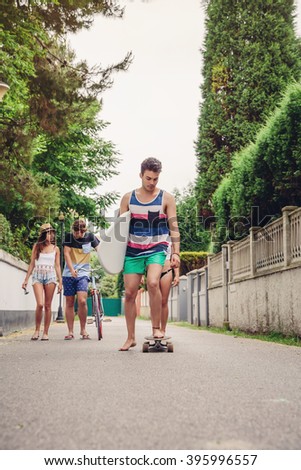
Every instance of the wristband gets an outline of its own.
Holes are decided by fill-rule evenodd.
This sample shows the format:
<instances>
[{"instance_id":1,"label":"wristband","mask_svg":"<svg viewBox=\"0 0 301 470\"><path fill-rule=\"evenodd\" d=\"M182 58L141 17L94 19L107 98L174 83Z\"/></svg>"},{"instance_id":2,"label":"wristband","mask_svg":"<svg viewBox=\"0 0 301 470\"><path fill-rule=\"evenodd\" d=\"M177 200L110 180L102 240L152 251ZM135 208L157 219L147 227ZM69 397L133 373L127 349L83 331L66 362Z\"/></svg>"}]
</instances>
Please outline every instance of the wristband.
<instances>
[{"instance_id":1,"label":"wristband","mask_svg":"<svg viewBox=\"0 0 301 470\"><path fill-rule=\"evenodd\" d=\"M178 253L174 253L171 255L178 255L180 259L180 254Z\"/></svg>"}]
</instances>

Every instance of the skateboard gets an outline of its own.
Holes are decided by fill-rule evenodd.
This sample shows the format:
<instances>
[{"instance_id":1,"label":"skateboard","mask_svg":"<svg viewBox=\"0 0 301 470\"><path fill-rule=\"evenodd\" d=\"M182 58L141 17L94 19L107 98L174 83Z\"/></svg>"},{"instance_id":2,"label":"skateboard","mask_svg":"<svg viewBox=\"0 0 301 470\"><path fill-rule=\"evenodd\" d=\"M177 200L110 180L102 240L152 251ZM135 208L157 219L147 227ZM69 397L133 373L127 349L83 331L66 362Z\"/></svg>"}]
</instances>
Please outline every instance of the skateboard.
<instances>
[{"instance_id":1,"label":"skateboard","mask_svg":"<svg viewBox=\"0 0 301 470\"><path fill-rule=\"evenodd\" d=\"M144 338L148 341L144 341L142 351L145 352L173 352L173 344L167 340L172 338L167 336L166 336L162 338L155 338L152 336L148 336Z\"/></svg>"}]
</instances>

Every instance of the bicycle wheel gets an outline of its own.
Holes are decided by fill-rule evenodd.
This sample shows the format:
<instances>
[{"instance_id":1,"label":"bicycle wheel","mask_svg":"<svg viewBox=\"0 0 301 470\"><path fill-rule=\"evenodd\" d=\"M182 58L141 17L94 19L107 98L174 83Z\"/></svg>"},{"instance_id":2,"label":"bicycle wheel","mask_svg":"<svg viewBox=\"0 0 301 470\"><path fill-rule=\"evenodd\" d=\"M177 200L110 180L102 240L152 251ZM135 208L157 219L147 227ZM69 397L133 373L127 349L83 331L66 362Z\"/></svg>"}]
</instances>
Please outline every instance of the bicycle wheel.
<instances>
[{"instance_id":1,"label":"bicycle wheel","mask_svg":"<svg viewBox=\"0 0 301 470\"><path fill-rule=\"evenodd\" d=\"M100 339L103 338L103 320L104 314L103 309L102 300L100 292L98 292L98 302L100 315L99 319L100 318L99 328L98 330L101 337Z\"/></svg>"},{"instance_id":2,"label":"bicycle wheel","mask_svg":"<svg viewBox=\"0 0 301 470\"><path fill-rule=\"evenodd\" d=\"M95 317L96 326L97 330L98 340L101 340L102 338L102 323L101 314L99 306L99 302L98 295L95 293L93 296L93 313Z\"/></svg>"}]
</instances>

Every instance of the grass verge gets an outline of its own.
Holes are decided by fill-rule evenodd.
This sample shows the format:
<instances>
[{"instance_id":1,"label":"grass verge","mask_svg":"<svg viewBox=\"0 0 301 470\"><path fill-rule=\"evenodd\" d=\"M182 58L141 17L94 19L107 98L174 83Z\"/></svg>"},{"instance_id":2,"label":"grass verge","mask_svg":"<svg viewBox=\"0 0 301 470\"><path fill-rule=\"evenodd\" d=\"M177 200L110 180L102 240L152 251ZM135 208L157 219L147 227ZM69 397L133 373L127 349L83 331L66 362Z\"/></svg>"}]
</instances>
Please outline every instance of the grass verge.
<instances>
[{"instance_id":1,"label":"grass verge","mask_svg":"<svg viewBox=\"0 0 301 470\"><path fill-rule=\"evenodd\" d=\"M290 346L294 346L301 347L301 338L297 336L287 336L277 332L272 332L264 334L245 332L237 329L229 330L225 328L209 327L201 327L193 325L187 322L170 322L170 324L180 327L184 327L192 329L201 330L210 332L218 334L224 334L230 336L247 338L276 343Z\"/></svg>"}]
</instances>

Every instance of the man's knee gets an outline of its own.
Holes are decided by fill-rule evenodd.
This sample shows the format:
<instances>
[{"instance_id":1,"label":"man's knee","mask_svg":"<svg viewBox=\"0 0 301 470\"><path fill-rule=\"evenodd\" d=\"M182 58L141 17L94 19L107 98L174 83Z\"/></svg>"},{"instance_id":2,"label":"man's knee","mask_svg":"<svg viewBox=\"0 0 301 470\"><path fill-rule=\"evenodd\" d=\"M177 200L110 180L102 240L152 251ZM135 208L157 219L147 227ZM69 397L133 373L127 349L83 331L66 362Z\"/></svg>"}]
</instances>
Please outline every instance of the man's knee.
<instances>
[{"instance_id":1,"label":"man's knee","mask_svg":"<svg viewBox=\"0 0 301 470\"><path fill-rule=\"evenodd\" d=\"M152 290L151 291L159 289L159 279L158 279L152 278L154 279L149 279L147 282L147 284L148 290Z\"/></svg>"},{"instance_id":2,"label":"man's knee","mask_svg":"<svg viewBox=\"0 0 301 470\"><path fill-rule=\"evenodd\" d=\"M131 303L135 302L137 294L137 291L135 290L126 290L125 293L125 300L128 302L133 302Z\"/></svg>"},{"instance_id":3,"label":"man's knee","mask_svg":"<svg viewBox=\"0 0 301 470\"><path fill-rule=\"evenodd\" d=\"M86 301L87 301L86 297L78 297L78 307L80 308L84 308L86 305Z\"/></svg>"}]
</instances>

